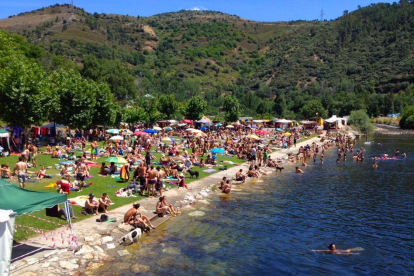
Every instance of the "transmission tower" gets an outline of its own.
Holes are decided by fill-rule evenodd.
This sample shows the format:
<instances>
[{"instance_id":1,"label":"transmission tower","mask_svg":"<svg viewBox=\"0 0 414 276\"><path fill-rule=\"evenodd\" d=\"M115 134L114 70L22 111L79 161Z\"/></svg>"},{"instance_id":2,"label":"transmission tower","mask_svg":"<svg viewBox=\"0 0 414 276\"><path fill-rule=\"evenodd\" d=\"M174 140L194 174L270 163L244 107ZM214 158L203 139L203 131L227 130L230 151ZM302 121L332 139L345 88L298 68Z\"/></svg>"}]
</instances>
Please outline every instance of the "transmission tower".
<instances>
[{"instance_id":1,"label":"transmission tower","mask_svg":"<svg viewBox=\"0 0 414 276\"><path fill-rule=\"evenodd\" d=\"M324 17L324 11L325 10L321 9L320 17L320 21L323 21Z\"/></svg>"}]
</instances>

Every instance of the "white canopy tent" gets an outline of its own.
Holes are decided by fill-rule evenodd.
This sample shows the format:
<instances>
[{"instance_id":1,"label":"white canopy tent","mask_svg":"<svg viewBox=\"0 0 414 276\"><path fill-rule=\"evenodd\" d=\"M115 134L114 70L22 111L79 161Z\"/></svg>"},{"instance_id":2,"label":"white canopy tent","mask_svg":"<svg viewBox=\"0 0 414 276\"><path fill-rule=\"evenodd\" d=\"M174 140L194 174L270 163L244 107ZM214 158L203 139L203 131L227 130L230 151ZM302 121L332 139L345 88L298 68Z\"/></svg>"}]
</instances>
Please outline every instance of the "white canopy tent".
<instances>
[{"instance_id":1,"label":"white canopy tent","mask_svg":"<svg viewBox=\"0 0 414 276\"><path fill-rule=\"evenodd\" d=\"M0 250L0 275L9 275L9 268L11 260L11 256L13 243L14 230L15 218L16 214L11 210L4 210L0 209L0 245L1 243Z\"/></svg>"}]
</instances>

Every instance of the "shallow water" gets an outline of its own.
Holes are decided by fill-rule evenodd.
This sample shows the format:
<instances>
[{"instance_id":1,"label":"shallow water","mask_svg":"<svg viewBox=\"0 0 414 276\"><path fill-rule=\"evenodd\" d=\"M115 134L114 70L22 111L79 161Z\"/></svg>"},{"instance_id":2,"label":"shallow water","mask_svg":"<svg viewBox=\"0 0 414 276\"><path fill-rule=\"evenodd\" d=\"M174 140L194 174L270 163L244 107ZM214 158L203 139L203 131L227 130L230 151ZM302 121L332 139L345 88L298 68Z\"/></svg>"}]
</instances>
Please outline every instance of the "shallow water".
<instances>
[{"instance_id":1,"label":"shallow water","mask_svg":"<svg viewBox=\"0 0 414 276\"><path fill-rule=\"evenodd\" d=\"M230 195L216 195L207 199L211 204L198 204L194 207L184 210L182 214L162 225L139 243L127 248L131 255L110 266L105 266L98 274L138 275L131 264L143 264L151 268L144 275L167 273L171 275L257 275L261 274L286 275L404 275L414 274L414 175L412 171L414 160L413 136L401 137L375 136L375 141L383 144L366 145L366 156L379 155L387 152L391 155L392 149L399 148L409 153L407 159L379 161L379 168L375 171L369 158L363 163L353 162L350 153L347 161L336 164L336 149L329 150L325 155L325 165L310 164L301 175L293 173L293 168L286 168L283 173L276 173L259 181L241 185ZM364 249L353 255L342 255L314 253L311 249L324 249L333 241L339 249L357 248Z\"/></svg>"}]
</instances>

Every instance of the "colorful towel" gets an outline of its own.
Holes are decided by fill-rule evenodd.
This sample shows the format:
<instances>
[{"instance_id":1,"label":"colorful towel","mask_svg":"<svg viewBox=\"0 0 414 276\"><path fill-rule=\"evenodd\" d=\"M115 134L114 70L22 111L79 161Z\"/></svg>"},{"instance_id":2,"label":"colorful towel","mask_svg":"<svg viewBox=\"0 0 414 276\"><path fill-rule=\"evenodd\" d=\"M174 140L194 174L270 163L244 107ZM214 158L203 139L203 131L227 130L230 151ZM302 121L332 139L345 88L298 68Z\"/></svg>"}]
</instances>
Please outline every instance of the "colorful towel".
<instances>
[{"instance_id":1,"label":"colorful towel","mask_svg":"<svg viewBox=\"0 0 414 276\"><path fill-rule=\"evenodd\" d=\"M44 187L47 188L53 188L57 187L57 184L56 183L52 183Z\"/></svg>"}]
</instances>

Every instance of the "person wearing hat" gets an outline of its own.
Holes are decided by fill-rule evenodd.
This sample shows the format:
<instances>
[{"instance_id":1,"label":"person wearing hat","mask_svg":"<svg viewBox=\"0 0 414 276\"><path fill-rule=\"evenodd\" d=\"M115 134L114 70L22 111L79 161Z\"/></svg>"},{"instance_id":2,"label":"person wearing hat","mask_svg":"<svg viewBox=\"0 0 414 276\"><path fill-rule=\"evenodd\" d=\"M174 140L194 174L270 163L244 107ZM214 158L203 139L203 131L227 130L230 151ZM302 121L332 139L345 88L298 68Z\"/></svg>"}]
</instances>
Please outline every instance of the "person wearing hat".
<instances>
[{"instance_id":1,"label":"person wearing hat","mask_svg":"<svg viewBox=\"0 0 414 276\"><path fill-rule=\"evenodd\" d=\"M168 160L165 155L166 154L162 154L161 158L160 159L160 163L163 165L167 165L168 164Z\"/></svg>"},{"instance_id":2,"label":"person wearing hat","mask_svg":"<svg viewBox=\"0 0 414 276\"><path fill-rule=\"evenodd\" d=\"M94 194L92 193L90 193L88 198L85 202L85 211L90 214L98 215L98 210L99 204L98 202L94 200Z\"/></svg>"},{"instance_id":3,"label":"person wearing hat","mask_svg":"<svg viewBox=\"0 0 414 276\"><path fill-rule=\"evenodd\" d=\"M178 177L179 185L177 186L182 187L184 187L189 190L192 190L190 189L189 189L187 185L186 185L184 181L185 179L185 175L182 173L180 173Z\"/></svg>"}]
</instances>

